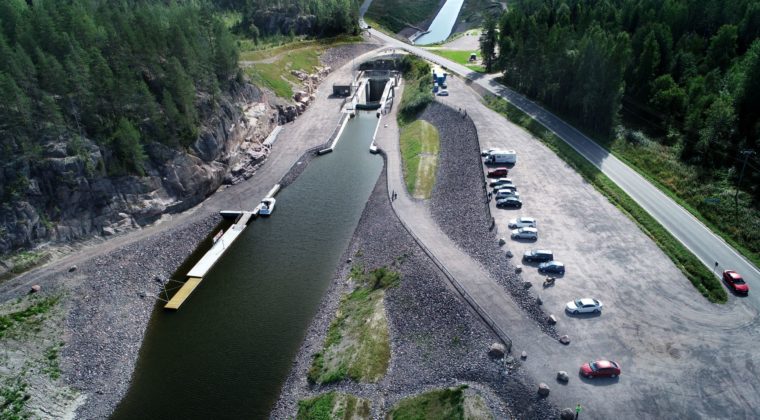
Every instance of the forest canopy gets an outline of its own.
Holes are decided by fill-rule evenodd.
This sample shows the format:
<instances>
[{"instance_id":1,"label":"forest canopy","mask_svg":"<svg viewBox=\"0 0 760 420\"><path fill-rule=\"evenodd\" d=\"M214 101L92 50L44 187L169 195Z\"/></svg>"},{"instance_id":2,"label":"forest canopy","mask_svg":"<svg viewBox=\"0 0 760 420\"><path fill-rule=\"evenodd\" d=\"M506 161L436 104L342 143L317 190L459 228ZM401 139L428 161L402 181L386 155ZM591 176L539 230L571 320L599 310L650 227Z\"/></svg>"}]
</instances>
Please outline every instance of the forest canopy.
<instances>
[{"instance_id":1,"label":"forest canopy","mask_svg":"<svg viewBox=\"0 0 760 420\"><path fill-rule=\"evenodd\" d=\"M38 156L42 145L53 140L69 140L69 149L74 149L80 136L94 139L104 153L108 174L142 173L141 164L146 157L143 146L150 142L159 142L174 148L190 145L198 135L200 120L197 104L199 96L205 95L209 104L237 75L237 50L232 36L210 9L193 2L158 3L137 1L43 0L28 2L21 0L5 0L0 3L0 137L3 156L16 158L4 163L6 173L26 171L25 167ZM12 187L4 195L16 192Z\"/></svg>"},{"instance_id":2,"label":"forest canopy","mask_svg":"<svg viewBox=\"0 0 760 420\"><path fill-rule=\"evenodd\" d=\"M760 91L760 0L518 0L499 18L495 43L486 42L484 56L495 56L495 68L502 71L507 84L548 106L603 139L609 139L621 116L634 118L656 136L680 148L681 160L707 168L740 166L739 154L744 149L757 149L760 132L760 106L756 106ZM760 196L758 176L751 184L755 197Z\"/></svg>"}]
</instances>

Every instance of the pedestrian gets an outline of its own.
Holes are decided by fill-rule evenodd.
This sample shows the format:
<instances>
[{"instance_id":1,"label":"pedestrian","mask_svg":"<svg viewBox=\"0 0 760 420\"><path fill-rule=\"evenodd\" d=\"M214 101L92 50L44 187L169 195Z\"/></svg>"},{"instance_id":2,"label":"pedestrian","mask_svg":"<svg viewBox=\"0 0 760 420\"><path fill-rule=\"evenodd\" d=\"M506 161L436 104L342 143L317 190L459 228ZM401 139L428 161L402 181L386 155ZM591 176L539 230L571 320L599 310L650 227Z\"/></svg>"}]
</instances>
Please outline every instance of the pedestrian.
<instances>
[{"instance_id":1,"label":"pedestrian","mask_svg":"<svg viewBox=\"0 0 760 420\"><path fill-rule=\"evenodd\" d=\"M393 201L395 200L395 196L396 196L395 190L392 191L391 200Z\"/></svg>"},{"instance_id":2,"label":"pedestrian","mask_svg":"<svg viewBox=\"0 0 760 420\"><path fill-rule=\"evenodd\" d=\"M575 410L575 420L577 420L579 418L579 414L580 414L582 410L582 406L579 404L577 404Z\"/></svg>"},{"instance_id":3,"label":"pedestrian","mask_svg":"<svg viewBox=\"0 0 760 420\"><path fill-rule=\"evenodd\" d=\"M487 195L488 197L488 201L490 202L492 198L492 193L490 192L489 191Z\"/></svg>"}]
</instances>

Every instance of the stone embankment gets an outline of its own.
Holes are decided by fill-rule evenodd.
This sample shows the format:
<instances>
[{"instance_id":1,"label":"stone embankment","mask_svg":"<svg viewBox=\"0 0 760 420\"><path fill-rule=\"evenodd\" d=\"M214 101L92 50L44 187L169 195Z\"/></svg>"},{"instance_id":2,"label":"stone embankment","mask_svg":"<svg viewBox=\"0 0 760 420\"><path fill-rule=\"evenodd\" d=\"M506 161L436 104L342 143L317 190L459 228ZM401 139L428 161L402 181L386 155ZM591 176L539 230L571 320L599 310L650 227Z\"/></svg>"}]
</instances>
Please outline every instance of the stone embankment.
<instances>
[{"instance_id":1,"label":"stone embankment","mask_svg":"<svg viewBox=\"0 0 760 420\"><path fill-rule=\"evenodd\" d=\"M434 219L445 233L461 248L486 268L496 280L501 283L514 299L540 326L543 331L555 339L559 337L554 327L547 322L547 315L536 302L536 296L523 286L521 277L515 270L515 266L498 245L495 229L491 230L491 219L483 176L483 168L480 154L477 131L471 119L464 113L434 101L423 113L420 118L429 122L438 129L440 140L439 168L429 207Z\"/></svg>"},{"instance_id":2,"label":"stone embankment","mask_svg":"<svg viewBox=\"0 0 760 420\"><path fill-rule=\"evenodd\" d=\"M309 329L272 413L273 418L293 418L299 400L334 390L349 393L372 400L372 418L382 418L385 412L401 399L431 389L466 383L480 391L496 418L519 417L541 419L556 417L556 410L544 400L538 399L534 385L527 380L517 363L507 366L503 360L494 360L488 357L489 346L498 339L451 289L443 275L414 241L394 214L388 198L387 181L383 171L369 200L344 257L345 264L340 267ZM391 362L386 376L375 384L362 384L347 380L323 386L309 384L306 378L314 353L321 351L327 329L339 305L341 295L352 288L347 280L350 268L357 263L367 270L381 266L387 266L401 273L401 284L386 291L386 307L391 340Z\"/></svg>"}]
</instances>

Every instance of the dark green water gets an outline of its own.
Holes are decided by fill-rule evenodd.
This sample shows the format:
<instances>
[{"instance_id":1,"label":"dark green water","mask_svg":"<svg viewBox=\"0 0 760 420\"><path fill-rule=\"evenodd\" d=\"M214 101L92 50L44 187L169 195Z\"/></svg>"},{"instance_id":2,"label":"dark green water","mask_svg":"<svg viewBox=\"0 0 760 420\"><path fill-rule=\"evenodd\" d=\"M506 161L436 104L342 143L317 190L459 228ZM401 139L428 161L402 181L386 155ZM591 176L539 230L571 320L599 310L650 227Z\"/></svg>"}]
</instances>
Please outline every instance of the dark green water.
<instances>
[{"instance_id":1,"label":"dark green water","mask_svg":"<svg viewBox=\"0 0 760 420\"><path fill-rule=\"evenodd\" d=\"M178 312L168 312L157 308L148 327L130 389L114 415L115 419L176 419L267 418L318 305L334 274L382 168L382 158L367 151L378 119L371 113L361 113L348 123L335 152L315 159L297 180L278 194L276 208L271 218L255 220L218 263Z\"/></svg>"}]
</instances>

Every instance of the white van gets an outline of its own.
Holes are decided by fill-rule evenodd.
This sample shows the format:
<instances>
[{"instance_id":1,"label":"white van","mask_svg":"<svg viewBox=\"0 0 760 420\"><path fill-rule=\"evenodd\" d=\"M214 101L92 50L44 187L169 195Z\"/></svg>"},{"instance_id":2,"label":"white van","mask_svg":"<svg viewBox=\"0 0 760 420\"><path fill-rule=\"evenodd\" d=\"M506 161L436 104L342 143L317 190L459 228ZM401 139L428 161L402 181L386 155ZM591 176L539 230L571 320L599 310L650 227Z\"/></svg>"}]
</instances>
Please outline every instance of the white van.
<instances>
[{"instance_id":1,"label":"white van","mask_svg":"<svg viewBox=\"0 0 760 420\"><path fill-rule=\"evenodd\" d=\"M511 164L515 164L517 160L517 153L513 150L503 151L493 152L486 157L485 163L496 164L504 163Z\"/></svg>"}]
</instances>

